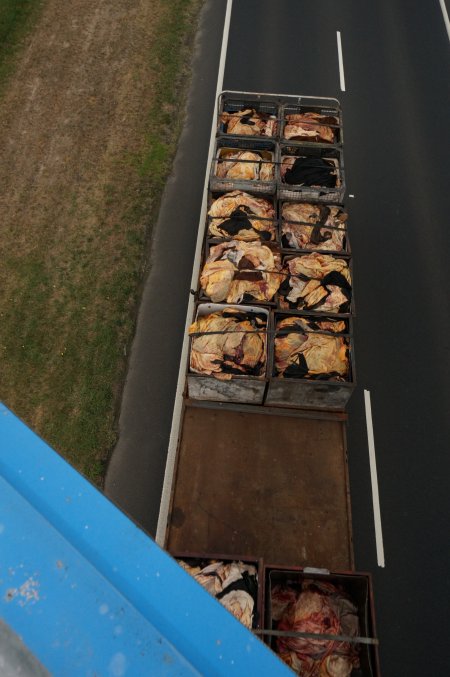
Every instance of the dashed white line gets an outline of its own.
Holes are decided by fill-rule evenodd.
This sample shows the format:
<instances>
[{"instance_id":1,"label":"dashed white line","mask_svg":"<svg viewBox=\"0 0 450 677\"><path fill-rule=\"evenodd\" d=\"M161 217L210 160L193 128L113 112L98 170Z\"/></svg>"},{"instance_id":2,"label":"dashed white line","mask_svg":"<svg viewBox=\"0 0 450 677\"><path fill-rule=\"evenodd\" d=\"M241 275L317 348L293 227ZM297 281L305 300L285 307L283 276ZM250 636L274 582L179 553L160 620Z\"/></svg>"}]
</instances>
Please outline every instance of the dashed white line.
<instances>
[{"instance_id":1,"label":"dashed white line","mask_svg":"<svg viewBox=\"0 0 450 677\"><path fill-rule=\"evenodd\" d=\"M371 404L370 391L364 389L364 394L366 418L367 431L369 454L373 504L376 544L378 566L385 567L385 561L381 522L380 503L379 497L378 482L374 439L372 415Z\"/></svg>"},{"instance_id":2,"label":"dashed white line","mask_svg":"<svg viewBox=\"0 0 450 677\"><path fill-rule=\"evenodd\" d=\"M441 9L443 16L449 40L450 40L450 22L448 12L445 4L445 0L439 0Z\"/></svg>"},{"instance_id":3,"label":"dashed white line","mask_svg":"<svg viewBox=\"0 0 450 677\"><path fill-rule=\"evenodd\" d=\"M340 31L337 31L337 39L338 59L339 65L340 85L341 91L346 91L345 82L342 46L341 35Z\"/></svg>"},{"instance_id":4,"label":"dashed white line","mask_svg":"<svg viewBox=\"0 0 450 677\"><path fill-rule=\"evenodd\" d=\"M172 420L164 480L156 535L155 540L160 546L164 545L165 536L170 503L171 491L175 467L176 453L180 428L183 400L183 394L185 382L189 343L188 328L192 321L194 305L194 298L190 293L189 298L181 357ZM210 140L198 232L191 283L191 288L195 289L197 285L201 261L201 256L207 209L207 192L210 166L213 157L215 142L218 97L223 87L223 83L233 0L227 0L220 57Z\"/></svg>"}]
</instances>

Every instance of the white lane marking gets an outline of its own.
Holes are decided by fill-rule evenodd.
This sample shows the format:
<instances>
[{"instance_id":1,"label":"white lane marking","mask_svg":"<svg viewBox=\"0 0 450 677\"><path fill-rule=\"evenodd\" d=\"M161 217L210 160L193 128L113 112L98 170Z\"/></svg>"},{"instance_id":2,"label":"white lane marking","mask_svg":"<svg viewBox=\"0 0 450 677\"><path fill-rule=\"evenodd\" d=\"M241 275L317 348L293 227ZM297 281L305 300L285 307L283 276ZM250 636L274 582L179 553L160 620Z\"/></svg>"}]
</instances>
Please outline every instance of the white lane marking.
<instances>
[{"instance_id":1,"label":"white lane marking","mask_svg":"<svg viewBox=\"0 0 450 677\"><path fill-rule=\"evenodd\" d=\"M375 450L370 393L370 391L364 389L364 394L366 419L369 453L372 493L375 528L377 559L379 567L385 567L385 561L381 522L380 504L379 497L377 472Z\"/></svg>"},{"instance_id":2,"label":"white lane marking","mask_svg":"<svg viewBox=\"0 0 450 677\"><path fill-rule=\"evenodd\" d=\"M450 22L449 17L445 3L445 0L439 0L441 9L443 15L444 21L449 39L450 41Z\"/></svg>"},{"instance_id":3,"label":"white lane marking","mask_svg":"<svg viewBox=\"0 0 450 677\"><path fill-rule=\"evenodd\" d=\"M349 194L349 198L354 198L355 197L354 194Z\"/></svg>"},{"instance_id":4,"label":"white lane marking","mask_svg":"<svg viewBox=\"0 0 450 677\"><path fill-rule=\"evenodd\" d=\"M341 91L346 91L345 82L344 70L343 59L342 46L341 35L340 31L337 31L337 39L338 59L339 63L340 85Z\"/></svg>"},{"instance_id":5,"label":"white lane marking","mask_svg":"<svg viewBox=\"0 0 450 677\"><path fill-rule=\"evenodd\" d=\"M156 536L156 542L163 547L165 539L173 479L175 470L176 455L182 415L183 393L185 385L189 343L188 328L192 321L194 306L194 298L190 293L189 298L176 392L172 420L164 480ZM204 185L198 232L191 283L191 288L196 289L198 281L201 259L204 231L206 223L207 195L210 167L214 151L215 143L218 96L222 90L233 0L227 0L220 57L213 115Z\"/></svg>"}]
</instances>

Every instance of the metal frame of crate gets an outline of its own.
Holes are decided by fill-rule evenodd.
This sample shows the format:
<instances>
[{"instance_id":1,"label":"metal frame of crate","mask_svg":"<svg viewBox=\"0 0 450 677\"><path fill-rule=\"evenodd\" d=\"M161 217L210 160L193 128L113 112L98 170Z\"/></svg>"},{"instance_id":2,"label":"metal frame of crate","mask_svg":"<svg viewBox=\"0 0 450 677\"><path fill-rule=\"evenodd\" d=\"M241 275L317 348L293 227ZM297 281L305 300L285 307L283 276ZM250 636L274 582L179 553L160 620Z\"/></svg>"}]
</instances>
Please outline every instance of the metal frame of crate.
<instances>
[{"instance_id":1,"label":"metal frame of crate","mask_svg":"<svg viewBox=\"0 0 450 677\"><path fill-rule=\"evenodd\" d=\"M269 242L278 242L278 223L277 202L275 194L260 193L249 190L244 191L239 191L247 193L252 197L258 200L264 199L270 203L273 209L273 217L271 218L262 217L257 215L248 214L248 218L251 220L267 221L276 224L275 240L266 240ZM221 197L223 197L235 191L213 191L209 190L208 194L205 239L213 239L219 237L210 233L209 228L209 224L216 219L226 220L231 215L224 217L216 217L208 215L214 202ZM234 239L231 235L229 239ZM228 239L223 237L222 239Z\"/></svg>"},{"instance_id":2,"label":"metal frame of crate","mask_svg":"<svg viewBox=\"0 0 450 677\"><path fill-rule=\"evenodd\" d=\"M356 373L354 356L353 333L353 327L351 317L341 318L323 313L319 316L308 312L287 313L280 311L274 311L271 322L273 332L271 340L270 362L269 367L269 383L264 404L271 406L286 406L290 407L337 410L344 410L356 386ZM277 374L275 365L276 355L275 340L277 336L277 323L281 320L289 317L299 317L310 318L317 322L329 320L337 322L342 321L347 324L347 331L337 333L320 329L308 329L304 332L344 338L348 348L349 374L345 380L312 378L284 377Z\"/></svg>"},{"instance_id":3,"label":"metal frame of crate","mask_svg":"<svg viewBox=\"0 0 450 677\"><path fill-rule=\"evenodd\" d=\"M210 177L210 191L230 192L234 190L240 190L254 193L275 194L278 184L278 169L279 165L278 148L278 144L272 140L260 140L249 138L220 136L216 141L216 147L215 156L212 162ZM261 156L261 160L260 164L273 164L273 178L269 180L263 180L257 179L253 180L237 179L225 177L218 177L216 174L219 163L226 162L226 156L229 149L231 155L232 151L247 151L256 153ZM254 160L240 160L237 162L248 162L254 164Z\"/></svg>"},{"instance_id":4,"label":"metal frame of crate","mask_svg":"<svg viewBox=\"0 0 450 677\"><path fill-rule=\"evenodd\" d=\"M249 96L239 92L225 91L219 95L218 100L217 134L229 137L265 139L275 140L279 138L280 126L280 110L281 106L280 102L270 95L256 94ZM270 136L257 134L246 135L229 133L224 129L224 125L221 118L224 113L236 113L250 108L254 110L258 113L262 113L270 116L274 116L276 125L275 134Z\"/></svg>"},{"instance_id":5,"label":"metal frame of crate","mask_svg":"<svg viewBox=\"0 0 450 677\"><path fill-rule=\"evenodd\" d=\"M235 240L232 238L211 239L207 238L204 243L202 260L202 264L199 273L198 296L200 302L212 303L211 298L207 296L201 285L200 279L205 265L210 255L211 248L225 242L246 242L241 240ZM282 275L282 254L279 243L275 241L271 241L253 240L245 244L255 244L259 243L264 246L268 247L272 252L274 257L278 258L279 270L253 269L237 269L236 273L242 272L257 273L257 272L269 274ZM276 307L277 292L275 292L272 299L268 300L258 300L249 298L240 302L234 301L230 304L242 305L251 305L255 304L267 307ZM229 303L223 300L216 303Z\"/></svg>"},{"instance_id":6,"label":"metal frame of crate","mask_svg":"<svg viewBox=\"0 0 450 677\"><path fill-rule=\"evenodd\" d=\"M221 554L208 554L203 553L170 551L170 555L179 563L179 559L184 561L191 566L205 566L207 562L216 561L220 561L225 563L240 562L254 566L256 570L257 582L257 595L254 609L253 630L263 626L263 612L262 608L263 588L263 559L247 555Z\"/></svg>"},{"instance_id":7,"label":"metal frame of crate","mask_svg":"<svg viewBox=\"0 0 450 677\"><path fill-rule=\"evenodd\" d=\"M283 218L283 205L287 203L301 204L303 202L310 204L314 204L320 207L337 207L346 212L344 205L340 204L339 205L320 202L309 200L300 201L296 200L278 200L279 214L278 222L279 228L279 239L283 253L287 254L299 252L308 253L315 251L319 253L340 255L338 254L351 254L350 240L346 222L344 222L344 228L339 228L332 226L321 225L320 223L313 223L305 221ZM321 248L318 246L314 248L302 248L292 247L285 243L283 229L283 223L298 224L314 228L317 227L329 230L339 230L343 235L343 250L337 250Z\"/></svg>"},{"instance_id":8,"label":"metal frame of crate","mask_svg":"<svg viewBox=\"0 0 450 677\"><path fill-rule=\"evenodd\" d=\"M287 144L314 145L312 146L323 145L327 147L333 145L343 146L343 135L342 110L339 102L336 98L313 97L298 97L298 101L294 102L290 101L282 104L281 109L280 141ZM338 120L337 124L332 124L317 122L308 122L311 126L318 125L325 125L334 129L335 140L331 143L323 141L308 141L308 139L287 139L284 134L286 126L286 116L294 114L306 113L313 112L322 115L336 117Z\"/></svg>"},{"instance_id":9,"label":"metal frame of crate","mask_svg":"<svg viewBox=\"0 0 450 677\"><path fill-rule=\"evenodd\" d=\"M283 254L282 258L283 264L283 270L285 267L285 263L291 259L318 253L331 256L337 259L343 259L347 261L350 272L351 285L351 296L349 304L349 311L334 313L324 310L314 310L306 308L299 308L281 307L279 299L279 291L277 296L278 304L278 308L280 311L288 313L305 312L320 316L324 314L333 317L347 317L350 315L355 315L355 308L353 284L353 265L352 258L350 255L337 252L323 252L325 253L304 250L298 251L289 251L289 253L285 253L283 249Z\"/></svg>"},{"instance_id":10,"label":"metal frame of crate","mask_svg":"<svg viewBox=\"0 0 450 677\"><path fill-rule=\"evenodd\" d=\"M264 628L257 632L270 647L275 650L275 640L276 632L273 628L271 598L270 593L272 584L283 583L296 587L300 590L301 583L305 580L328 582L343 588L352 599L357 609L360 628L360 636L355 638L355 642L359 647L360 669L352 672L361 677L380 677L380 668L378 647L379 643L377 636L375 617L375 608L372 587L372 579L371 574L366 572L330 571L325 569L269 564L264 564L264 582L263 596ZM318 633L317 638L321 638Z\"/></svg>"},{"instance_id":11,"label":"metal frame of crate","mask_svg":"<svg viewBox=\"0 0 450 677\"><path fill-rule=\"evenodd\" d=\"M264 372L260 376L244 375L233 375L227 380L221 380L211 375L196 373L190 370L190 359L192 347L192 337L190 338L187 362L187 388L189 398L194 399L212 401L257 404L263 403L267 382L270 359L270 343L269 338L271 331L271 317L268 307L250 305L200 303L196 305L195 318L222 310L234 309L240 312L246 312L265 315L267 319L264 332L266 336L265 351L265 365Z\"/></svg>"},{"instance_id":12,"label":"metal frame of crate","mask_svg":"<svg viewBox=\"0 0 450 677\"><path fill-rule=\"evenodd\" d=\"M297 144L286 144L280 143L279 150L280 165L279 172L278 197L280 200L297 201L307 201L311 200L319 202L334 203L342 203L346 189L343 154L342 148L334 146L329 146ZM332 187L320 186L309 186L302 184L289 184L283 181L282 176L282 169L283 159L290 156L297 158L302 157L325 160L334 164L337 171L337 185Z\"/></svg>"}]
</instances>

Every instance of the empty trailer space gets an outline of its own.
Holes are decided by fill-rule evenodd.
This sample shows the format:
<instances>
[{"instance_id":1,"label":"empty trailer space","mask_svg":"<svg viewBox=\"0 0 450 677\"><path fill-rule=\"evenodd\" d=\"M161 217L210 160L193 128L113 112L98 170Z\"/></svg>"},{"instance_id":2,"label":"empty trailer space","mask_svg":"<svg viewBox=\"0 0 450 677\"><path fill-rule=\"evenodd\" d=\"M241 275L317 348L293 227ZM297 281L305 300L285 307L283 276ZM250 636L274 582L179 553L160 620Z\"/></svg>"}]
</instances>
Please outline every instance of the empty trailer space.
<instances>
[{"instance_id":1,"label":"empty trailer space","mask_svg":"<svg viewBox=\"0 0 450 677\"><path fill-rule=\"evenodd\" d=\"M167 534L167 549L172 552L190 552L244 554L256 553L267 561L280 561L290 565L325 567L330 569L349 570L353 565L344 415L299 412L230 405L211 406L188 402L185 408Z\"/></svg>"}]
</instances>

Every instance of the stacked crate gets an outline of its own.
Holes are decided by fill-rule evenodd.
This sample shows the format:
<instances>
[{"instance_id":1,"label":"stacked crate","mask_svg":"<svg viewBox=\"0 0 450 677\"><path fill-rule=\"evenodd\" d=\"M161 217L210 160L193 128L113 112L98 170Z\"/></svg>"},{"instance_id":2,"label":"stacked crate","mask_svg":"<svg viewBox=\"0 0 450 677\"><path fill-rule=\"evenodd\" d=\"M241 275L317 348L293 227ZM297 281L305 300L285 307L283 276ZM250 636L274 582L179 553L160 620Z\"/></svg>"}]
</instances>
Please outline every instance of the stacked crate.
<instances>
[{"instance_id":1,"label":"stacked crate","mask_svg":"<svg viewBox=\"0 0 450 677\"><path fill-rule=\"evenodd\" d=\"M325 600L328 592L335 599L339 597L346 599L345 613L353 613L357 619L359 637L349 637L344 654L350 654L349 645L358 646L357 652L359 665L351 672L356 677L379 677L379 660L372 584L370 574L363 573L333 572L323 570L268 564L261 558L217 554L189 553L173 551L172 555L210 594L214 596L241 622L267 643L275 653L280 654L279 640L294 640L308 654L308 641L313 637L296 637L295 633L278 630L279 603L276 611L271 597L276 590L284 596L293 595L299 598L303 591L321 591ZM339 654L339 642L333 643L335 632L331 637L320 635L314 639L318 663L331 649ZM226 579L220 569L222 565L234 565L247 572ZM244 596L240 598L238 603L230 598L234 591L244 591ZM318 627L312 627L311 632L319 633ZM227 600L227 587L231 594ZM320 613L311 618L317 620ZM222 592L223 585L226 589Z\"/></svg>"},{"instance_id":2,"label":"stacked crate","mask_svg":"<svg viewBox=\"0 0 450 677\"><path fill-rule=\"evenodd\" d=\"M195 399L302 408L343 410L355 386L353 338L352 260L346 220L342 114L339 102L335 99L262 95L225 92L219 98L216 144L210 171L207 220L195 318L228 308L239 308L248 313L266 317L265 342L265 368L256 374L231 373L231 377L195 373L191 367L188 374L188 396ZM337 365L337 369L322 373L314 357L315 368L311 371L303 354L320 351L328 355L326 364ZM299 345L299 351L287 369L280 368L281 347L285 338ZM217 216L217 208L234 199L237 210ZM251 197L241 207L242 192ZM324 186L314 180L323 177Z\"/></svg>"}]
</instances>

